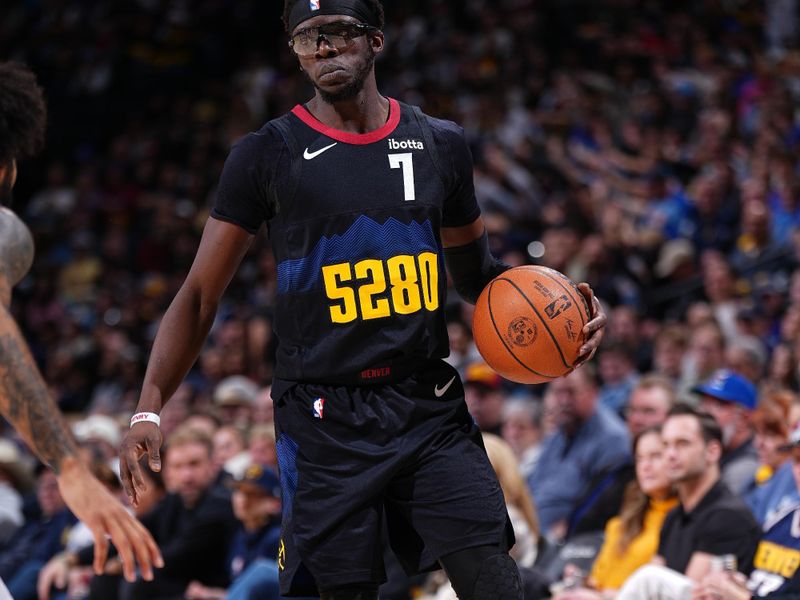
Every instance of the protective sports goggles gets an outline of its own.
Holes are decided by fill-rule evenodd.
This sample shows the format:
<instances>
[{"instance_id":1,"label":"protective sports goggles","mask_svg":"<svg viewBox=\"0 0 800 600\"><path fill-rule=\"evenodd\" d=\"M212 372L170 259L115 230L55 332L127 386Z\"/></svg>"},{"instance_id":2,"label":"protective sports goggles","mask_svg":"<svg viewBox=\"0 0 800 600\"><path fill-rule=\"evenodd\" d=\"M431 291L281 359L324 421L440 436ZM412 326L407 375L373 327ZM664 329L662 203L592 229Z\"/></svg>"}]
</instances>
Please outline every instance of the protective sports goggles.
<instances>
[{"instance_id":1,"label":"protective sports goggles","mask_svg":"<svg viewBox=\"0 0 800 600\"><path fill-rule=\"evenodd\" d=\"M351 40L376 30L375 27L363 23L343 22L334 22L321 25L304 28L293 35L288 44L298 56L305 58L313 56L317 51L322 40L340 52L346 50Z\"/></svg>"}]
</instances>

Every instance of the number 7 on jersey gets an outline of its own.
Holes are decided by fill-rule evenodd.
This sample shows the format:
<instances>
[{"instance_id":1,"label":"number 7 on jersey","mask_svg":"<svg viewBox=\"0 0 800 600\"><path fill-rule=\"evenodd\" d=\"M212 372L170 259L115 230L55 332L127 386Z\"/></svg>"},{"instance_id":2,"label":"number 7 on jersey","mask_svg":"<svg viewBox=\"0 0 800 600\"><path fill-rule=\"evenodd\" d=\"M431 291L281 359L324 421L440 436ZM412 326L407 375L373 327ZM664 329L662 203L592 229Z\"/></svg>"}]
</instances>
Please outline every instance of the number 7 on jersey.
<instances>
[{"instance_id":1,"label":"number 7 on jersey","mask_svg":"<svg viewBox=\"0 0 800 600\"><path fill-rule=\"evenodd\" d=\"M413 157L412 153L401 153L397 154L388 154L389 162L392 169L402 168L404 191L404 198L407 202L415 200L415 186L413 166Z\"/></svg>"}]
</instances>

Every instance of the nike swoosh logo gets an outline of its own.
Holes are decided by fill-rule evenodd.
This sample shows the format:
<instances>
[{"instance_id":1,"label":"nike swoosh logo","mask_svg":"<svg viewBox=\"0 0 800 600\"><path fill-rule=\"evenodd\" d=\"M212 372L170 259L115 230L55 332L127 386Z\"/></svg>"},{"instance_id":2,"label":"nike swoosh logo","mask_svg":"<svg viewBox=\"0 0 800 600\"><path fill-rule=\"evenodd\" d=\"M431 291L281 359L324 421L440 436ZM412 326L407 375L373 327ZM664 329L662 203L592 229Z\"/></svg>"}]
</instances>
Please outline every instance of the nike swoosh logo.
<instances>
[{"instance_id":1,"label":"nike swoosh logo","mask_svg":"<svg viewBox=\"0 0 800 600\"><path fill-rule=\"evenodd\" d=\"M307 147L304 152L304 157L306 160L310 160L318 156L334 146L338 143L334 143L330 145L313 152L309 152Z\"/></svg>"},{"instance_id":2,"label":"nike swoosh logo","mask_svg":"<svg viewBox=\"0 0 800 600\"><path fill-rule=\"evenodd\" d=\"M442 397L449 388L455 379L455 375L441 388L439 388L438 383L434 388L434 393L437 398Z\"/></svg>"}]
</instances>

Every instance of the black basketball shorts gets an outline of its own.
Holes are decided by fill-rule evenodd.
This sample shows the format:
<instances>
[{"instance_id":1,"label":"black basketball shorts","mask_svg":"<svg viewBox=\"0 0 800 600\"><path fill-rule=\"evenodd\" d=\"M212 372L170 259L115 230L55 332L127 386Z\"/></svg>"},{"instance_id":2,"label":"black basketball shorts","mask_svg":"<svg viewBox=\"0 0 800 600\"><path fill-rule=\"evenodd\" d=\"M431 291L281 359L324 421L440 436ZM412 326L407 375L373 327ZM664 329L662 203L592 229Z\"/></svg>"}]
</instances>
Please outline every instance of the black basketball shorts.
<instances>
[{"instance_id":1,"label":"black basketball shorts","mask_svg":"<svg viewBox=\"0 0 800 600\"><path fill-rule=\"evenodd\" d=\"M282 540L278 559L282 594L290 596L314 595L318 589L357 583L385 581L380 535L385 518L392 548L408 574L436 569L438 558L461 549L483 545L513 546L513 534L499 483L486 454L480 433L466 407L462 384L456 371L442 360L396 383L370 386L336 386L307 383L287 384L275 403L278 454L283 493Z\"/></svg>"}]
</instances>

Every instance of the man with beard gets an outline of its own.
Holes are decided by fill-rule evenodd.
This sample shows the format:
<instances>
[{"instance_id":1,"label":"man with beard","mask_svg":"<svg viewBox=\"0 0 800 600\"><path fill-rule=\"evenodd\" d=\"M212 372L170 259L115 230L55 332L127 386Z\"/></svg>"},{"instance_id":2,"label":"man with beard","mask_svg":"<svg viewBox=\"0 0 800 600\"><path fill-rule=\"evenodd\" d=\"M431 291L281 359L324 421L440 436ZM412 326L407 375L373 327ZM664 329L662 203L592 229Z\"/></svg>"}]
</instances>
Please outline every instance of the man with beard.
<instances>
[{"instance_id":1,"label":"man with beard","mask_svg":"<svg viewBox=\"0 0 800 600\"><path fill-rule=\"evenodd\" d=\"M492 258L473 188L471 158L462 130L453 123L436 119L377 92L374 59L384 48L383 9L378 0L286 0L284 18L291 47L316 91L312 99L239 141L226 162L215 204L189 275L161 322L154 344L133 426L122 444L123 481L134 500L140 485L137 460L147 452L152 467L158 465L161 437L155 418L196 359L223 293L256 232L266 221L278 270L275 328L278 348L272 392L284 499L279 567L283 595L321 595L323 599L374 599L385 576L380 542L384 519L394 551L409 573L444 566L460 598L479 600L521 599L518 571L507 550L514 543L500 487L485 452L479 431L468 412L457 371L442 360L449 351L444 307L446 290L445 260L459 294L473 304L488 281L509 267ZM581 286L595 317L587 324L580 362L592 356L606 320L588 285Z\"/></svg>"},{"instance_id":2,"label":"man with beard","mask_svg":"<svg viewBox=\"0 0 800 600\"><path fill-rule=\"evenodd\" d=\"M617 600L664 600L688 598L694 585L701 581L715 568L714 563L721 557L730 556L741 571L749 574L761 532L760 527L743 501L732 493L721 480L719 463L722 452L722 432L719 425L710 414L684 404L679 404L672 408L662 429L668 476L677 489L680 504L667 515L661 530L658 553L651 564L640 568L629 578L617 596Z\"/></svg>"},{"instance_id":3,"label":"man with beard","mask_svg":"<svg viewBox=\"0 0 800 600\"><path fill-rule=\"evenodd\" d=\"M152 580L152 565L162 566L162 561L152 537L90 472L79 459L77 448L68 427L52 399L22 335L10 312L11 290L25 275L33 262L33 239L27 227L8 206L17 175L17 159L35 153L43 144L46 119L46 109L42 92L33 73L19 63L0 63L0 411L40 459L55 471L62 497L73 513L91 529L95 540L95 571L102 574L108 550L107 533L120 554L126 578L132 581L135 577L135 562L138 561L143 577ZM4 587L0 581L0 597Z\"/></svg>"}]
</instances>

